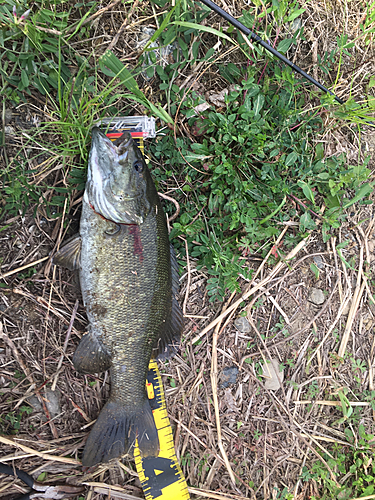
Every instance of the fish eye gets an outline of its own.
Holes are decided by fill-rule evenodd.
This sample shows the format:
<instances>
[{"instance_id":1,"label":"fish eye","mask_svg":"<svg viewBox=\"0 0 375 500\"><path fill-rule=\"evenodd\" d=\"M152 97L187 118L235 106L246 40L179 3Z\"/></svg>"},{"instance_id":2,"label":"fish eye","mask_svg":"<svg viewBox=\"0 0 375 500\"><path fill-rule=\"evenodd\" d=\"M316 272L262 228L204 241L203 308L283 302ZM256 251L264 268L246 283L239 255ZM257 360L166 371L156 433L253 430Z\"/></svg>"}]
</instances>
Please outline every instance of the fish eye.
<instances>
[{"instance_id":1,"label":"fish eye","mask_svg":"<svg viewBox=\"0 0 375 500\"><path fill-rule=\"evenodd\" d=\"M141 173L143 170L143 165L142 161L138 160L134 162L133 166L137 172Z\"/></svg>"}]
</instances>

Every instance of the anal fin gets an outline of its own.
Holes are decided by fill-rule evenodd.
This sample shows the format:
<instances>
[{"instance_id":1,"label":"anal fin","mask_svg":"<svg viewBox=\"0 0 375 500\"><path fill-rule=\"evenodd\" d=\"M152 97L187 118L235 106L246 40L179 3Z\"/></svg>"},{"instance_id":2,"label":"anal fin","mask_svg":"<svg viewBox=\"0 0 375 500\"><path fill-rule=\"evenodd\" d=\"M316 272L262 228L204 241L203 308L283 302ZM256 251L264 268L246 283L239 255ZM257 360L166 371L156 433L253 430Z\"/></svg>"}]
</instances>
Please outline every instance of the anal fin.
<instances>
[{"instance_id":1,"label":"anal fin","mask_svg":"<svg viewBox=\"0 0 375 500\"><path fill-rule=\"evenodd\" d=\"M105 347L93 334L90 333L83 336L80 343L73 356L73 363L76 370L82 373L97 373L109 369L111 363L111 359Z\"/></svg>"},{"instance_id":2,"label":"anal fin","mask_svg":"<svg viewBox=\"0 0 375 500\"><path fill-rule=\"evenodd\" d=\"M53 264L68 268L70 270L78 270L80 266L81 244L81 238L79 234L70 239L53 257L52 262Z\"/></svg>"}]
</instances>

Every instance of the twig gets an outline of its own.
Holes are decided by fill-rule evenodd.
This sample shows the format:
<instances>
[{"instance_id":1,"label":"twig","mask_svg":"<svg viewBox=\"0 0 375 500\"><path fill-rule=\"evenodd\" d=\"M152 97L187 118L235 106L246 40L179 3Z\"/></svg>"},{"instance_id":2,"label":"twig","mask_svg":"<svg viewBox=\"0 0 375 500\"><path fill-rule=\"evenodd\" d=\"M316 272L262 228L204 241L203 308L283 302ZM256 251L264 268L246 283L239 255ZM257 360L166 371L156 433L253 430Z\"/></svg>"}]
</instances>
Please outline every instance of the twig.
<instances>
[{"instance_id":1,"label":"twig","mask_svg":"<svg viewBox=\"0 0 375 500\"><path fill-rule=\"evenodd\" d=\"M336 478L332 470L326 461L311 445L300 433L291 427L291 425L288 426L283 417L281 413L280 409L283 409L285 413L289 415L289 410L285 408L281 401L272 392L272 391L263 386L263 390L265 390L273 402L274 407L280 419L280 423L284 428L286 432L290 432L299 438L311 451L317 458L323 462L330 474L332 479L338 487L339 486L337 482ZM297 421L293 419L293 421L289 424L295 424L301 431L307 433ZM258 384L260 384L260 382L256 376L249 370L250 377ZM308 438L316 443L322 450L322 446L311 436ZM328 451L323 448L324 452L331 456Z\"/></svg>"},{"instance_id":2,"label":"twig","mask_svg":"<svg viewBox=\"0 0 375 500\"><path fill-rule=\"evenodd\" d=\"M233 310L238 308L241 303L247 300L250 296L263 287L268 283L285 267L287 262L291 259L295 257L298 253L306 244L310 237L308 237L301 241L286 257L284 262L280 261L275 267L271 273L265 278L256 285L246 292L234 303L224 311L214 320L197 335L192 341L193 344L197 342L200 338L213 328L225 317L233 311Z\"/></svg>"},{"instance_id":3,"label":"twig","mask_svg":"<svg viewBox=\"0 0 375 500\"><path fill-rule=\"evenodd\" d=\"M247 318L251 326L256 333L266 352L268 356L268 360L271 361L272 357L268 348L265 342L255 324L250 311L247 312ZM260 353L263 359L264 363L264 376L268 377L267 376L265 372L266 368L270 378L272 377L267 361L264 356L263 352L260 349ZM284 396L286 402L286 397L284 387L281 380L279 373L275 370L274 370L277 379ZM290 420L291 420L290 412L288 407L286 406L284 410L288 415Z\"/></svg>"},{"instance_id":4,"label":"twig","mask_svg":"<svg viewBox=\"0 0 375 500\"><path fill-rule=\"evenodd\" d=\"M13 353L13 355L22 369L33 389L35 388L35 393L37 396L47 418L52 434L55 439L59 438L54 422L51 420L51 416L47 407L44 399L37 388L36 382L33 378L30 371L23 361L19 353L17 348L12 340L8 336L4 331L2 323L0 323L0 337L2 337L9 346Z\"/></svg>"},{"instance_id":5,"label":"twig","mask_svg":"<svg viewBox=\"0 0 375 500\"><path fill-rule=\"evenodd\" d=\"M322 340L319 344L310 358L307 362L306 367L307 368L315 356L335 327L342 315L342 314L350 300L349 291L347 291L347 296L346 294L345 298L340 307L335 320L331 325L326 334Z\"/></svg>"},{"instance_id":6,"label":"twig","mask_svg":"<svg viewBox=\"0 0 375 500\"><path fill-rule=\"evenodd\" d=\"M267 486L267 481L268 477L266 472L267 456L267 437L268 423L266 420L265 425L264 436L263 457L263 482L262 480L263 486L263 498L267 498L268 497ZM256 494L260 491L260 487L258 487L256 492L254 496L256 497Z\"/></svg>"},{"instance_id":7,"label":"twig","mask_svg":"<svg viewBox=\"0 0 375 500\"><path fill-rule=\"evenodd\" d=\"M83 26L92 21L103 14L107 11L114 7L119 3L122 1L120 0L114 0L114 1L90 16L81 23L80 26ZM71 33L77 29L77 26L73 25L67 32L67 33Z\"/></svg>"},{"instance_id":8,"label":"twig","mask_svg":"<svg viewBox=\"0 0 375 500\"><path fill-rule=\"evenodd\" d=\"M220 336L228 324L235 313L235 310L233 310L227 318L225 323L224 324L221 328L219 332L219 334ZM232 300L236 294L236 291L233 291L230 298L229 297L228 304L232 301Z\"/></svg>"},{"instance_id":9,"label":"twig","mask_svg":"<svg viewBox=\"0 0 375 500\"><path fill-rule=\"evenodd\" d=\"M294 338L300 336L304 332L309 329L311 325L313 325L320 316L324 313L333 297L336 290L337 285L338 281L337 280L331 293L320 310L314 317L314 318L307 323L304 327L285 338L277 342L267 345L267 347L272 348L276 347L290 341ZM247 358L250 358L258 355L260 353L258 352L251 354L247 355L242 358L240 364L240 369L242 369L243 364ZM247 307L248 310L250 310L252 304L257 301L264 292L262 293L256 296ZM276 286L277 282L271 285L272 286ZM278 279L280 281L284 279L284 277Z\"/></svg>"},{"instance_id":10,"label":"twig","mask_svg":"<svg viewBox=\"0 0 375 500\"><path fill-rule=\"evenodd\" d=\"M115 36L107 48L107 50L112 50L113 48L117 43L125 28L132 17L136 8L137 8L140 0L135 0L131 9L128 15L123 23Z\"/></svg>"},{"instance_id":11,"label":"twig","mask_svg":"<svg viewBox=\"0 0 375 500\"><path fill-rule=\"evenodd\" d=\"M180 212L180 206L178 202L173 198L162 193L158 192L158 195L164 199L165 199L172 202L175 206L176 208L176 212L170 217L168 217L168 222L171 222L177 218Z\"/></svg>"},{"instance_id":12,"label":"twig","mask_svg":"<svg viewBox=\"0 0 375 500\"><path fill-rule=\"evenodd\" d=\"M287 325L290 326L291 324L289 319L286 313L285 312L277 302L271 295L268 291L267 289L265 292L265 294L267 297L284 318Z\"/></svg>"},{"instance_id":13,"label":"twig","mask_svg":"<svg viewBox=\"0 0 375 500\"><path fill-rule=\"evenodd\" d=\"M182 422L171 415L169 413L168 417L177 423L183 428L206 449L210 449L208 445L207 445L201 440L185 425Z\"/></svg>"},{"instance_id":14,"label":"twig","mask_svg":"<svg viewBox=\"0 0 375 500\"><path fill-rule=\"evenodd\" d=\"M368 239L371 235L373 227L373 226L375 223L375 219L373 216L366 230L366 238Z\"/></svg>"},{"instance_id":15,"label":"twig","mask_svg":"<svg viewBox=\"0 0 375 500\"><path fill-rule=\"evenodd\" d=\"M225 493L224 495L219 494L215 492L208 490L203 490L198 488L188 487L188 489L189 493L200 496L217 500L248 500L246 497L235 495Z\"/></svg>"},{"instance_id":16,"label":"twig","mask_svg":"<svg viewBox=\"0 0 375 500\"><path fill-rule=\"evenodd\" d=\"M341 407L342 405L341 401L318 400L317 400L300 400L296 401L292 401L295 405L302 404L300 405L312 404L330 406L337 406ZM356 406L363 407L369 406L372 404L369 402L350 402L351 407L352 406Z\"/></svg>"},{"instance_id":17,"label":"twig","mask_svg":"<svg viewBox=\"0 0 375 500\"><path fill-rule=\"evenodd\" d=\"M29 381L33 388L37 386L33 378L29 369L24 363L19 353L17 348L14 343L3 330L3 325L4 324L0 323L0 338L2 337L6 343L7 343L10 348L12 352L14 357L22 369L26 377Z\"/></svg>"},{"instance_id":18,"label":"twig","mask_svg":"<svg viewBox=\"0 0 375 500\"><path fill-rule=\"evenodd\" d=\"M362 277L365 284L366 290L368 294L368 297L373 304L375 305L375 300L369 287L368 282L367 276L362 271Z\"/></svg>"},{"instance_id":19,"label":"twig","mask_svg":"<svg viewBox=\"0 0 375 500\"><path fill-rule=\"evenodd\" d=\"M341 275L338 266L337 254L335 246L336 242L336 237L333 237L331 241L335 264L337 275L339 279L338 287L340 300L341 304L343 300L342 298L343 296L342 286L340 277Z\"/></svg>"},{"instance_id":20,"label":"twig","mask_svg":"<svg viewBox=\"0 0 375 500\"><path fill-rule=\"evenodd\" d=\"M46 256L36 261L34 261L30 263L20 267L16 269L14 269L3 274L0 274L0 279L3 279L9 276L17 273L23 270L38 264L47 260L51 257L50 256Z\"/></svg>"},{"instance_id":21,"label":"twig","mask_svg":"<svg viewBox=\"0 0 375 500\"><path fill-rule=\"evenodd\" d=\"M63 360L72 331L73 325L76 315L78 308L79 302L80 301L76 300L70 321L65 340L63 347L63 351L60 357L57 368L56 373L51 389L53 391L55 391L56 386L58 378L63 361Z\"/></svg>"},{"instance_id":22,"label":"twig","mask_svg":"<svg viewBox=\"0 0 375 500\"><path fill-rule=\"evenodd\" d=\"M223 458L228 472L232 482L234 486L236 485L234 473L233 472L225 449L223 444L221 431L220 416L218 401L218 391L217 376L218 372L217 357L217 343L218 335L221 323L220 321L216 325L212 341L212 351L211 374L211 378L212 394L215 412L218 445L220 449ZM228 301L225 307L229 306L229 301Z\"/></svg>"},{"instance_id":23,"label":"twig","mask_svg":"<svg viewBox=\"0 0 375 500\"><path fill-rule=\"evenodd\" d=\"M355 291L353 297L352 303L350 308L346 325L342 340L340 346L338 353L339 357L343 358L345 353L347 344L350 336L351 330L354 320L359 304L361 298L365 287L365 281L361 285L361 280L363 265L363 246L361 246L360 251L360 262L357 277L357 281Z\"/></svg>"},{"instance_id":24,"label":"twig","mask_svg":"<svg viewBox=\"0 0 375 500\"><path fill-rule=\"evenodd\" d=\"M37 385L33 378L31 373L27 366L24 363L19 353L17 348L14 343L3 330L3 326L0 322L0 338L2 337L11 349L13 354L28 380L33 388L35 388L35 393L44 410L53 435L55 439L59 438L56 428L52 420L44 399L37 388L36 389Z\"/></svg>"},{"instance_id":25,"label":"twig","mask_svg":"<svg viewBox=\"0 0 375 500\"><path fill-rule=\"evenodd\" d=\"M124 500L139 500L139 498L128 494L123 488L116 485L110 485L100 482L83 482L82 484L93 488L93 491L107 496L107 498L116 499L116 498Z\"/></svg>"},{"instance_id":26,"label":"twig","mask_svg":"<svg viewBox=\"0 0 375 500\"><path fill-rule=\"evenodd\" d=\"M289 228L287 225L280 234L275 243L271 248L254 275L251 282L249 286L250 287L262 270L272 253L274 247L278 247L278 246L282 240L285 234Z\"/></svg>"},{"instance_id":27,"label":"twig","mask_svg":"<svg viewBox=\"0 0 375 500\"><path fill-rule=\"evenodd\" d=\"M43 32L59 36L63 35L63 33L62 32L57 30L51 29L46 28L37 24L35 24L35 27L39 30Z\"/></svg>"},{"instance_id":28,"label":"twig","mask_svg":"<svg viewBox=\"0 0 375 500\"><path fill-rule=\"evenodd\" d=\"M45 452L40 452L31 448L30 448L4 436L0 435L0 442L7 445L19 448L25 452L35 456L35 455L47 460L60 462L70 464L77 465L81 465L81 462L77 460L60 456L52 455L47 454L56 450L49 450Z\"/></svg>"},{"instance_id":29,"label":"twig","mask_svg":"<svg viewBox=\"0 0 375 500\"><path fill-rule=\"evenodd\" d=\"M183 304L183 315L186 316L186 309L189 293L190 286L191 280L190 264L189 260L188 245L187 240L185 240L186 257L187 263L187 273L188 277L185 296Z\"/></svg>"},{"instance_id":30,"label":"twig","mask_svg":"<svg viewBox=\"0 0 375 500\"><path fill-rule=\"evenodd\" d=\"M363 496L350 499L351 500L370 500L375 499L375 494L374 494L372 495L371 495L363 497Z\"/></svg>"},{"instance_id":31,"label":"twig","mask_svg":"<svg viewBox=\"0 0 375 500\"><path fill-rule=\"evenodd\" d=\"M39 304L43 307L47 309L55 315L65 323L69 325L69 321L56 309L51 305L49 309L48 307L48 303L43 297L39 296L35 298L34 297L34 296L27 292L21 289L15 288L11 291L14 293L25 297L35 303ZM72 330L80 339L81 335L73 326Z\"/></svg>"},{"instance_id":32,"label":"twig","mask_svg":"<svg viewBox=\"0 0 375 500\"><path fill-rule=\"evenodd\" d=\"M316 321L316 320L320 318L327 308L335 293L337 287L338 281L339 280L337 280L330 295L329 296L326 300L323 306L317 314L302 328L296 332L290 335L284 339L280 341L274 343L269 347L276 347L282 344L287 341L289 341L309 329Z\"/></svg>"}]
</instances>

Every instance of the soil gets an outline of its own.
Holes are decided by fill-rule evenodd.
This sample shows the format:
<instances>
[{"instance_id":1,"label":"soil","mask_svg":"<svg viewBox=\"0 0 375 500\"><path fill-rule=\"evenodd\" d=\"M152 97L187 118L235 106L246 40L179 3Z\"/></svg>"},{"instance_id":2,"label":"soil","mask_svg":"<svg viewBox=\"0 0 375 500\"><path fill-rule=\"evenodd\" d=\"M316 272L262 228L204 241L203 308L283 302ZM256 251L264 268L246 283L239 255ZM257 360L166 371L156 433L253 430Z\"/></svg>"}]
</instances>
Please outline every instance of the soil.
<instances>
[{"instance_id":1,"label":"soil","mask_svg":"<svg viewBox=\"0 0 375 500\"><path fill-rule=\"evenodd\" d=\"M264 262L251 263L255 271L262 264L262 270L253 283L240 282L243 295L252 286L261 283L261 287L220 323L217 344L213 343L214 327L204 334L199 333L241 296L236 296L224 303L209 303L206 288L207 274L196 269L196 262L191 257L181 276L180 304L185 304L185 327L180 351L174 359L160 366L177 455L189 486L216 493L216 497L206 493L205 498L276 498L285 488L300 500L319 494L317 482L300 480L302 469L317 460L317 448L329 454L333 443L341 443L344 450L348 448L338 393L345 390L348 399L356 404L351 424L354 434L361 423L369 433L375 434L374 412L370 404L370 391L374 391L375 303L372 297L375 240L373 205L353 205L346 220L327 243L323 242L319 228L310 235L289 266L278 268L272 255ZM132 459L83 471L79 459L91 425L109 395L109 373L80 376L73 368L72 355L88 325L76 275L52 266L48 257L59 242L75 233L78 227L81 192L77 192L66 230L60 218L53 218L41 207L36 211L32 205L26 213L3 218L0 230L1 281L0 286L0 427L2 435L15 440L13 444L1 439L0 461L27 471L41 481L86 485L82 497L89 500L144 497ZM337 4L312 2L304 5L307 10L303 17L306 41L299 44L294 55L295 62L318 79L328 78L316 66L317 57L332 49L344 27L350 40L355 38L363 9L350 11L347 18ZM375 170L375 135L370 127L355 128L338 125L326 114L327 133L322 139L327 157L345 151L350 165L363 161L365 154L370 156L371 180ZM336 89L343 97L351 84L355 98L366 91L359 69L375 74L373 44L363 49L358 45L351 60L344 58L345 73ZM6 102L8 113L7 155L11 160L13 148L18 148L26 128L43 117L38 101L16 109ZM109 44L126 14L120 11L104 13L92 26L93 35ZM284 379L279 390L266 389L260 368L266 358L280 363ZM3 475L0 484L0 498L12 499L25 490L20 482ZM218 405L215 409L211 373L212 359L217 356ZM135 48L128 33L113 50L119 54ZM215 410L220 418L222 443L228 458L227 463L220 448ZM233 323L239 317L247 317L248 331L240 331ZM229 367L235 375L223 387L223 371ZM282 239L276 250L284 256L290 251ZM240 1L227 9L238 15L244 7ZM128 497L104 489L117 484ZM49 461L43 454L65 457L65 461ZM212 92L225 82L212 77ZM48 182L56 182L61 171L49 173ZM320 292L318 299L311 297L313 287ZM218 27L219 19L212 15L212 26ZM140 27L134 27L131 32L139 35ZM342 243L349 243L338 252L337 246ZM232 485L230 469L237 481ZM94 482L100 483L102 489L95 489ZM191 498L202 498L196 491ZM28 447L21 449L15 443Z\"/></svg>"}]
</instances>

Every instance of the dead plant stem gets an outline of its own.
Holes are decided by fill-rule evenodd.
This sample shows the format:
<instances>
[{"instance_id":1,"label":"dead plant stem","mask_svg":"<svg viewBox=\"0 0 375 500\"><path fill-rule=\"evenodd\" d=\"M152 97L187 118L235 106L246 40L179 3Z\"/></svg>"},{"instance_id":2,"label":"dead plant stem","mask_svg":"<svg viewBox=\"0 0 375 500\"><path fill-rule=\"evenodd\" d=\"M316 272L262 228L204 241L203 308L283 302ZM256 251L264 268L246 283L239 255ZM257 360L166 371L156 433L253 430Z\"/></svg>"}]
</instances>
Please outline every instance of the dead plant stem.
<instances>
[{"instance_id":1,"label":"dead plant stem","mask_svg":"<svg viewBox=\"0 0 375 500\"><path fill-rule=\"evenodd\" d=\"M228 472L232 482L233 486L236 486L235 477L233 472L225 449L223 444L222 437L220 419L220 414L218 400L218 375L217 352L217 342L221 321L215 325L216 327L213 335L212 344L211 376L212 394L215 412L215 416L217 431L217 435L218 445L220 450ZM228 301L225 307L229 305L230 301Z\"/></svg>"},{"instance_id":2,"label":"dead plant stem","mask_svg":"<svg viewBox=\"0 0 375 500\"><path fill-rule=\"evenodd\" d=\"M193 344L197 342L200 338L213 328L220 322L229 314L234 310L238 308L242 302L244 302L252 295L257 291L263 287L268 283L287 265L286 263L297 255L301 249L305 246L309 238L307 238L301 241L287 256L284 262L280 261L275 267L269 276L260 281L258 284L251 288L246 292L235 302L225 310L214 320L197 335L192 341Z\"/></svg>"},{"instance_id":3,"label":"dead plant stem","mask_svg":"<svg viewBox=\"0 0 375 500\"><path fill-rule=\"evenodd\" d=\"M72 331L74 321L77 313L79 302L80 301L76 300L70 321L63 347L63 351L60 357L56 371L56 373L51 389L53 391L55 391L58 378L60 372L64 357Z\"/></svg>"}]
</instances>

